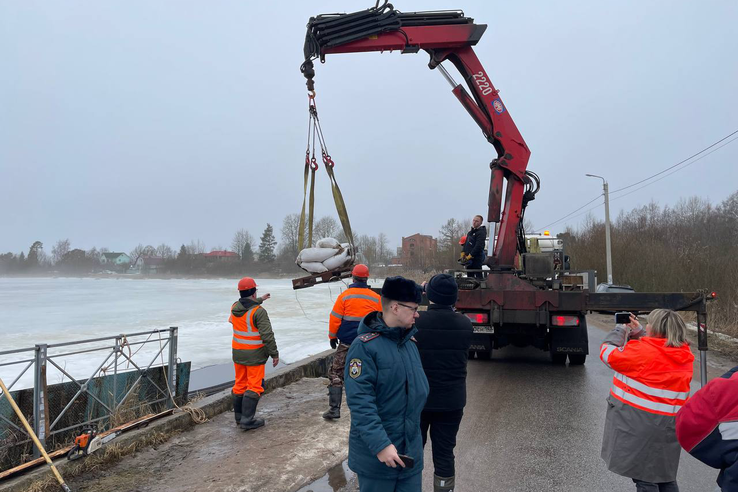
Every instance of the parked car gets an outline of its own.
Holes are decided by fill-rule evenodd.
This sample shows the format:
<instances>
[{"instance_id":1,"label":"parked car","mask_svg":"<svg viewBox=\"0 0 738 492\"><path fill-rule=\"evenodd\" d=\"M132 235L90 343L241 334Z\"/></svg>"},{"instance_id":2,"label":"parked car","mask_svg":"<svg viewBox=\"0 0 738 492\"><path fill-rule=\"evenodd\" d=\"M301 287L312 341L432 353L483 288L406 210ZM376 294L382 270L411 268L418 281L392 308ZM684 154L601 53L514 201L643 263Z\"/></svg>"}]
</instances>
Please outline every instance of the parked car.
<instances>
[{"instance_id":1,"label":"parked car","mask_svg":"<svg viewBox=\"0 0 738 492\"><path fill-rule=\"evenodd\" d=\"M601 283L596 286L595 293L634 293L635 291L631 286L624 284L621 285L608 283ZM603 314L612 314L617 311L603 310L598 311L598 313ZM638 312L633 312L633 314L638 315Z\"/></svg>"},{"instance_id":2,"label":"parked car","mask_svg":"<svg viewBox=\"0 0 738 492\"><path fill-rule=\"evenodd\" d=\"M607 283L601 283L597 285L595 292L598 293L634 293L635 291L631 286L627 285L619 285Z\"/></svg>"}]
</instances>

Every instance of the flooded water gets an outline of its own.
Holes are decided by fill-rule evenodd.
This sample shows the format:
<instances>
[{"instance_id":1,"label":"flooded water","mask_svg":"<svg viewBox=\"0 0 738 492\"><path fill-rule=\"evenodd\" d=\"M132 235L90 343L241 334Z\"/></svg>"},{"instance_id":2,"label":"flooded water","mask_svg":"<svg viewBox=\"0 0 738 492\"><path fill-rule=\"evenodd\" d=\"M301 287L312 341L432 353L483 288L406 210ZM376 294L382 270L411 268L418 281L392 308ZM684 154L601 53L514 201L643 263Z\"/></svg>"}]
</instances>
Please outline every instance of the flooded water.
<instances>
[{"instance_id":1,"label":"flooded water","mask_svg":"<svg viewBox=\"0 0 738 492\"><path fill-rule=\"evenodd\" d=\"M170 279L112 278L0 278L0 351L31 347L38 343L52 344L177 326L179 330L178 357L183 361L192 361L192 369L231 362L232 330L228 318L231 305L239 298L235 279ZM290 279L256 279L259 286L258 296L269 293L273 296L263 304L272 322L282 361L291 363L328 349L328 317L334 301L347 284L340 282L294 291ZM101 353L81 354L59 364L75 377L89 376L103 361ZM159 349L158 341L141 349L137 355L139 362L149 363ZM19 366L0 366L0 378L12 382L19 372ZM0 356L0 365L12 360L29 359L31 353ZM13 389L32 385L30 374L26 374ZM64 378L60 371L48 375L49 385Z\"/></svg>"}]
</instances>

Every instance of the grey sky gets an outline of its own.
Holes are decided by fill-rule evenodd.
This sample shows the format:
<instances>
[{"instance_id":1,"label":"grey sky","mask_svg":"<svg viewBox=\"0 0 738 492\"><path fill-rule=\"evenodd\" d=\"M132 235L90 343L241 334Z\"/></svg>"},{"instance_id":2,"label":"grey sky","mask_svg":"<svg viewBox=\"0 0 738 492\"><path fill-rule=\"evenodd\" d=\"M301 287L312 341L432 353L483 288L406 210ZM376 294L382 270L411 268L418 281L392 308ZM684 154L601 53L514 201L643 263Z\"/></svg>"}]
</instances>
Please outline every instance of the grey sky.
<instances>
[{"instance_id":1,"label":"grey sky","mask_svg":"<svg viewBox=\"0 0 738 492\"><path fill-rule=\"evenodd\" d=\"M208 247L229 246L234 232L244 227L258 237L268 221L279 229L283 216L300 210L307 118L304 79L299 72L306 23L311 14L366 9L372 0L311 2L179 1L34 2L4 0L0 8L0 252L26 250L35 239L43 241L48 252L57 239L70 238L73 247L130 251L137 243L179 245L200 238ZM603 174L615 190L673 164L738 129L738 35L738 3L732 1L498 2L397 0L394 6L403 11L459 8L489 28L475 49L532 152L529 168L542 176L542 189L526 216L539 228L596 197L602 185L584 173ZM435 235L447 218L485 214L492 148L451 93L442 75L427 69L428 55L372 54L330 55L325 65L316 65L317 103L325 133L354 228L361 233L385 232L395 246L402 236L419 232ZM699 195L717 203L737 189L738 141L651 187L612 203L612 213L651 201L672 205L682 196ZM319 170L318 214L332 212L327 176Z\"/></svg>"}]
</instances>

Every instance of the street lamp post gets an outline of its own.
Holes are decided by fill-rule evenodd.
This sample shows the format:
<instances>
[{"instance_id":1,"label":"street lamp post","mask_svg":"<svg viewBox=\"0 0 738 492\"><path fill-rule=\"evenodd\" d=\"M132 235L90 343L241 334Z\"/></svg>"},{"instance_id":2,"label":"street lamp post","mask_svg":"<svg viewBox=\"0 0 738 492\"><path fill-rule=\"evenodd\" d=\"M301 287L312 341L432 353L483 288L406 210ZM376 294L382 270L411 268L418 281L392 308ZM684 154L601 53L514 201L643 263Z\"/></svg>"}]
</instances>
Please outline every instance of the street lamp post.
<instances>
[{"instance_id":1,"label":"street lamp post","mask_svg":"<svg viewBox=\"0 0 738 492\"><path fill-rule=\"evenodd\" d=\"M610 230L609 199L608 182L601 176L590 174L586 174L586 176L602 179L603 183L604 198L605 204L605 215L606 237L606 251L607 273L608 283L613 284L612 269L611 246Z\"/></svg>"}]
</instances>

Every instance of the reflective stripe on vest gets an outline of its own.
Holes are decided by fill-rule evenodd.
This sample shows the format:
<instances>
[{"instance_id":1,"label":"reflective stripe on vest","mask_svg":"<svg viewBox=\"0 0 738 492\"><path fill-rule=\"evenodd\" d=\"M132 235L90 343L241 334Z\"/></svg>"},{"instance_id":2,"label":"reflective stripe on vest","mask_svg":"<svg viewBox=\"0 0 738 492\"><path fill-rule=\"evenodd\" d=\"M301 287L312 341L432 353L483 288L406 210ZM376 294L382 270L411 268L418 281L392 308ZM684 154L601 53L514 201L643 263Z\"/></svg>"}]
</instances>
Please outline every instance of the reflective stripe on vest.
<instances>
[{"instance_id":1,"label":"reflective stripe on vest","mask_svg":"<svg viewBox=\"0 0 738 492\"><path fill-rule=\"evenodd\" d=\"M687 400L689 396L689 392L680 392L659 388L652 387L616 372L612 383L611 394L618 399L629 405L651 413L667 415L675 415Z\"/></svg>"},{"instance_id":2,"label":"reflective stripe on vest","mask_svg":"<svg viewBox=\"0 0 738 492\"><path fill-rule=\"evenodd\" d=\"M232 348L240 350L250 350L260 348L264 346L263 342L254 321L255 312L261 307L258 305L247 311L245 315L240 317L231 316L231 322L233 326L233 333Z\"/></svg>"}]
</instances>

